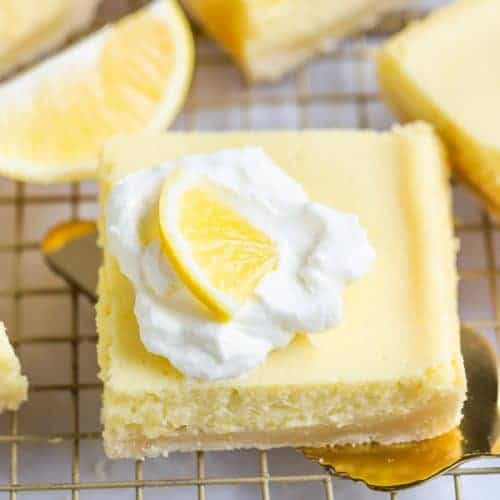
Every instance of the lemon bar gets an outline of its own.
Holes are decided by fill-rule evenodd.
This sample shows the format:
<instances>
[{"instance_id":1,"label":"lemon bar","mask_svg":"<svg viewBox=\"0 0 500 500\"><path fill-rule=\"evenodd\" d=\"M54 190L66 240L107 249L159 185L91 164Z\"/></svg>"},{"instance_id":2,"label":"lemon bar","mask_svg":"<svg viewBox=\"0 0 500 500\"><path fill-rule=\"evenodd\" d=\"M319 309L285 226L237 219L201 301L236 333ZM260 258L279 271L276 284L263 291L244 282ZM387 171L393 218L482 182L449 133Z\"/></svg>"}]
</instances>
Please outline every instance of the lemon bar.
<instances>
[{"instance_id":1,"label":"lemon bar","mask_svg":"<svg viewBox=\"0 0 500 500\"><path fill-rule=\"evenodd\" d=\"M423 119L434 124L449 146L453 164L461 174L486 201L489 207L497 213L500 209L500 136L498 132L500 103L500 59L491 53L500 45L500 0L461 0L437 11L424 20L413 24L385 44L378 55L378 71L381 88L388 102L403 120Z\"/></svg>"},{"instance_id":2,"label":"lemon bar","mask_svg":"<svg viewBox=\"0 0 500 500\"><path fill-rule=\"evenodd\" d=\"M106 452L111 458L155 456L178 450L319 445L327 443L396 442L419 440L444 433L458 424L465 395L464 369L459 344L456 285L455 244L452 228L447 164L439 141L429 125L417 124L382 133L361 131L246 132L230 133L176 133L115 138L104 150L100 171L101 195L100 241L105 253L99 281L97 315L100 376L104 384L102 417ZM317 336L298 335L290 345L273 351L259 367L243 377L213 381L185 377L164 358L148 353L141 342L134 312L134 290L111 254L105 231L107 201L111 189L129 173L190 154L202 154L249 146L261 147L287 174L301 183L313 200L358 215L378 256L370 273L346 291L343 322L338 328Z\"/></svg>"},{"instance_id":3,"label":"lemon bar","mask_svg":"<svg viewBox=\"0 0 500 500\"><path fill-rule=\"evenodd\" d=\"M94 18L100 0L44 0L43 9L39 0L3 0L0 4L0 77L10 72L18 66L28 62L62 44L69 36L85 29Z\"/></svg>"},{"instance_id":4,"label":"lemon bar","mask_svg":"<svg viewBox=\"0 0 500 500\"><path fill-rule=\"evenodd\" d=\"M0 388L0 412L6 409L11 410L17 410L20 404L27 399L27 379L21 373L19 361L16 356L13 349L8 340L4 325L0 322L0 377L1 381Z\"/></svg>"},{"instance_id":5,"label":"lemon bar","mask_svg":"<svg viewBox=\"0 0 500 500\"><path fill-rule=\"evenodd\" d=\"M374 25L381 15L390 9L408 2L404 0L343 0L339 1L317 0L312 3L308 0L182 0L183 4L192 16L238 63L249 80L275 80L302 63L313 54L331 49L341 39L362 29Z\"/></svg>"}]
</instances>

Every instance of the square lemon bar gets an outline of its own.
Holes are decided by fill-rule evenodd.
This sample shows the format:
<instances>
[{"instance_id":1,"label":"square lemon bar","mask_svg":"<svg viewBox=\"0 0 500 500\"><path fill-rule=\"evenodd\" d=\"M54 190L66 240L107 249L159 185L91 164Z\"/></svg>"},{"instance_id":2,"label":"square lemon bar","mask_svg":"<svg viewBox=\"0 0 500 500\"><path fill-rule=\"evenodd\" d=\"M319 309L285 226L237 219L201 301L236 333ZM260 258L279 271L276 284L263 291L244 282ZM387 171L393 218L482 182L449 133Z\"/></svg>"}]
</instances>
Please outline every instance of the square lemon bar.
<instances>
[{"instance_id":1,"label":"square lemon bar","mask_svg":"<svg viewBox=\"0 0 500 500\"><path fill-rule=\"evenodd\" d=\"M428 438L449 430L459 423L465 394L464 370L460 351L457 306L456 244L452 228L448 171L441 145L430 126L417 124L382 133L367 131L243 132L231 133L175 133L115 138L104 151L100 172L101 192L101 244L104 250L104 261L100 273L97 318L99 336L98 353L104 389L103 402L104 444L109 457L134 457L155 456L178 450L317 445L328 443L398 442ZM322 335L298 335L289 346L273 351L262 365L243 377L220 381L203 381L182 376L166 359L148 353L141 342L134 313L134 290L109 250L104 229L107 198L114 185L129 173L190 154L209 154L223 149L260 146L286 173L300 182L314 200L358 215L376 252L375 266L368 275L345 291L344 318L341 326Z\"/></svg>"},{"instance_id":2,"label":"square lemon bar","mask_svg":"<svg viewBox=\"0 0 500 500\"><path fill-rule=\"evenodd\" d=\"M249 80L275 80L294 68L316 53L330 49L344 37L375 24L382 14L395 7L408 3L408 0L316 0L312 2L308 0L182 0L183 5L200 24L238 63Z\"/></svg>"},{"instance_id":3,"label":"square lemon bar","mask_svg":"<svg viewBox=\"0 0 500 500\"><path fill-rule=\"evenodd\" d=\"M387 42L378 54L378 70L380 85L388 103L403 120L423 119L434 124L449 146L452 162L461 174L486 201L490 208L496 213L500 212L500 94L500 59L494 51L500 46L500 0L460 0L437 11L424 20L413 24Z\"/></svg>"},{"instance_id":4,"label":"square lemon bar","mask_svg":"<svg viewBox=\"0 0 500 500\"><path fill-rule=\"evenodd\" d=\"M3 323L0 322L0 412L6 409L11 410L17 410L20 404L27 399L27 378L21 375L20 364L8 339Z\"/></svg>"}]
</instances>

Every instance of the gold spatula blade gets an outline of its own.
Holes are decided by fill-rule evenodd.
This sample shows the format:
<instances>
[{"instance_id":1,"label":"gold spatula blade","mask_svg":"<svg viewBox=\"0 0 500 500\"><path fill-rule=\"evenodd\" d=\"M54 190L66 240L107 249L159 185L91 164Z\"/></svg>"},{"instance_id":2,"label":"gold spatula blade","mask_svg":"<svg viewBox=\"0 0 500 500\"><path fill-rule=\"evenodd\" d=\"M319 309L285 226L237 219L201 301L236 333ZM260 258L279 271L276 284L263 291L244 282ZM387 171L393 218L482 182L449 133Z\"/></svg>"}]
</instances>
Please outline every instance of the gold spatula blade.
<instances>
[{"instance_id":1,"label":"gold spatula blade","mask_svg":"<svg viewBox=\"0 0 500 500\"><path fill-rule=\"evenodd\" d=\"M375 444L301 449L306 457L320 464L333 474L363 482L371 488L382 490L394 490L420 484L470 459L491 456L500 457L500 424L498 394L498 357L490 344L481 334L463 328L461 337L462 351L464 359L468 386L468 398L464 408L464 416L460 427L436 438L424 441L386 446ZM102 256L97 244L97 232L95 223L88 221L75 221L59 225L49 232L42 245L42 250L51 268L70 283L78 288L92 300L96 300L97 275Z\"/></svg>"},{"instance_id":2,"label":"gold spatula blade","mask_svg":"<svg viewBox=\"0 0 500 500\"><path fill-rule=\"evenodd\" d=\"M66 281L77 288L95 302L97 298L96 294L98 271L102 258L102 253L97 244L97 227L94 221L84 220L79 220L62 223L52 228L45 237L42 243L42 251L49 266Z\"/></svg>"},{"instance_id":3,"label":"gold spatula blade","mask_svg":"<svg viewBox=\"0 0 500 500\"><path fill-rule=\"evenodd\" d=\"M469 329L461 329L461 346L464 359L468 389L463 418L459 428L435 438L419 442L390 445L369 444L365 445L317 448L307 448L302 450L307 458L316 461L332 473L355 480L361 481L371 488L390 491L420 484L468 460L475 458L493 456L500 457L500 423L498 395L498 358L489 341L479 334Z\"/></svg>"}]
</instances>

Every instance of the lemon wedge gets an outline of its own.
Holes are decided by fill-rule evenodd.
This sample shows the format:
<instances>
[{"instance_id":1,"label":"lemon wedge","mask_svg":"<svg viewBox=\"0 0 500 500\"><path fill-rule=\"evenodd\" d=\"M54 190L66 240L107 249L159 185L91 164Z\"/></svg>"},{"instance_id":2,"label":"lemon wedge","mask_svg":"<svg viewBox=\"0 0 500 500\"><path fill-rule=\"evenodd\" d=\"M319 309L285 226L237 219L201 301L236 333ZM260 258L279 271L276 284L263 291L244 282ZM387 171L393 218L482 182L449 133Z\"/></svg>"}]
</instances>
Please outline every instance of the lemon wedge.
<instances>
[{"instance_id":1,"label":"lemon wedge","mask_svg":"<svg viewBox=\"0 0 500 500\"><path fill-rule=\"evenodd\" d=\"M93 19L100 0L43 0L43 9L39 0L0 0L0 76L10 72L18 66L31 60L63 43L69 36L86 28Z\"/></svg>"},{"instance_id":2,"label":"lemon wedge","mask_svg":"<svg viewBox=\"0 0 500 500\"><path fill-rule=\"evenodd\" d=\"M91 36L82 42L6 84L0 88L0 173L20 180L45 183L83 179L95 176L99 152L105 140L118 133L132 133L144 130L161 130L172 122L183 102L191 80L194 55L192 35L184 15L174 0L157 0L148 6Z\"/></svg>"},{"instance_id":3,"label":"lemon wedge","mask_svg":"<svg viewBox=\"0 0 500 500\"><path fill-rule=\"evenodd\" d=\"M278 260L278 247L265 232L255 226L229 204L215 185L201 181L190 182L177 171L169 175L162 189L159 206L159 217L163 248L173 267L191 293L210 309L219 321L228 321L243 303L251 296L262 278L276 267Z\"/></svg>"}]
</instances>

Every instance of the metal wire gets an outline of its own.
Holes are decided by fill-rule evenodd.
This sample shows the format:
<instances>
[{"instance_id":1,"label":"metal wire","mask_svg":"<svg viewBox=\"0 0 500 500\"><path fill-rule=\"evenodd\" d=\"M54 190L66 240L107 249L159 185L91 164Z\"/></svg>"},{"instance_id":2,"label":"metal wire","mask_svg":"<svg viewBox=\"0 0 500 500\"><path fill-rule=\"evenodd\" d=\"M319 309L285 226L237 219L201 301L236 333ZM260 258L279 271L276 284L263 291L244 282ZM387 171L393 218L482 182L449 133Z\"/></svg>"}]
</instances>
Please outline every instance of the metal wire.
<instances>
[{"instance_id":1,"label":"metal wire","mask_svg":"<svg viewBox=\"0 0 500 500\"><path fill-rule=\"evenodd\" d=\"M0 258L3 253L13 253L14 278L12 286L0 291L0 297L13 301L13 317L9 330L14 347L40 345L52 350L57 344L70 346L71 372L69 383L59 384L37 384L35 379L30 387L30 394L38 393L63 392L70 394L72 407L70 432L19 433L18 413L11 413L7 433L0 436L0 443L10 447L8 484L0 484L0 492L8 492L10 500L16 500L18 492L67 490L73 500L78 500L80 490L134 489L136 500L143 500L145 488L168 488L176 486L196 486L199 500L205 500L207 486L259 485L262 500L272 499L272 485L318 482L324 486L324 499L334 500L334 484L329 474L274 475L270 472L268 452L260 452L260 474L241 477L206 477L207 455L199 451L196 456L196 472L193 477L170 479L144 479L143 462L136 462L133 477L127 480L105 481L84 481L80 476L82 441L100 438L100 432L82 432L80 400L83 393L101 388L99 383L84 383L79 379L81 346L89 342L96 344L96 335L82 333L79 324L79 291L70 287L24 286L21 275L21 261L24 253L38 249L39 241L29 241L25 235L26 207L69 207L73 218L78 218L83 204L96 204L96 195L82 192L81 185L73 184L68 194L29 194L24 184L15 183L12 194L0 196L0 210L5 207L13 208L15 232L13 241L0 244ZM183 115L179 120L180 127L189 130L196 129L202 113L223 113L224 125L217 124L217 128L232 128L227 115L234 109L240 114L240 127L253 128L252 110L258 105L276 109L291 106L298 111L298 119L296 125L301 128L318 126L310 112L312 106L348 105L355 109L356 125L362 129L372 125L369 118L368 107L378 102L377 93L369 89L365 70L370 58L370 49L386 36L404 26L409 20L422 15L425 11L414 8L395 13L375 30L346 43L314 65L323 62L354 65L355 80L354 87L344 92L334 88L326 92L313 91L308 73L312 66L301 70L288 81L294 92L257 92L241 84L234 93L206 97L193 94L187 102ZM481 330L493 328L500 347L500 298L497 287L497 278L500 274L495 257L500 241L496 242L495 233L500 227L484 212L479 222L456 221L457 235L481 235L486 249L486 264L460 270L463 280L487 280L490 302L495 319L467 321L466 325ZM20 482L20 444L64 443L71 443L71 480L40 483ZM30 336L24 332L21 301L27 297L56 296L69 297L71 312L67 335ZM198 34L198 69L211 68L222 71L228 67L229 61L206 40ZM447 473L453 478L453 495L457 500L461 499L461 476L500 474L500 467L462 468ZM123 0L118 2L124 11L138 5L143 0ZM102 25L107 18L107 0L97 24ZM392 493L387 498L396 499L398 494Z\"/></svg>"}]
</instances>

